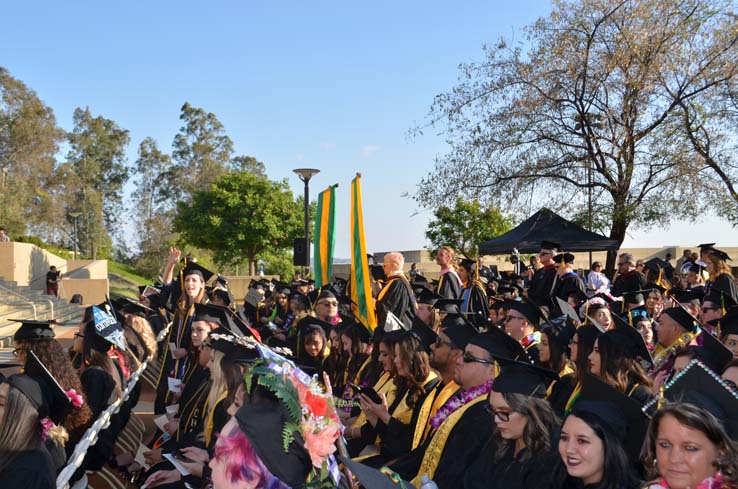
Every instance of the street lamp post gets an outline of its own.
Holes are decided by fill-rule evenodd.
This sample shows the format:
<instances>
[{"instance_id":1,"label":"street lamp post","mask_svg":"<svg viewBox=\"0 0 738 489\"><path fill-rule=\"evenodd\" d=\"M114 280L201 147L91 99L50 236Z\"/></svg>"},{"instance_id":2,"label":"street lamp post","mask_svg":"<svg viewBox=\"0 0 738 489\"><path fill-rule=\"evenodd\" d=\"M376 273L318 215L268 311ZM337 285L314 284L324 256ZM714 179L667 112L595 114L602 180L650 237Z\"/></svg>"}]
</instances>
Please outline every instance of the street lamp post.
<instances>
[{"instance_id":1,"label":"street lamp post","mask_svg":"<svg viewBox=\"0 0 738 489\"><path fill-rule=\"evenodd\" d=\"M77 222L78 217L80 217L81 213L77 212L78 213L70 213L69 215L73 218L74 246L74 260L77 260L78 245Z\"/></svg>"},{"instance_id":2,"label":"street lamp post","mask_svg":"<svg viewBox=\"0 0 738 489\"><path fill-rule=\"evenodd\" d=\"M306 248L307 252L306 267L305 277L309 273L310 251L309 228L309 180L315 175L321 171L317 169L305 168L293 169L293 172L298 175L300 179L304 182L304 232Z\"/></svg>"}]
</instances>

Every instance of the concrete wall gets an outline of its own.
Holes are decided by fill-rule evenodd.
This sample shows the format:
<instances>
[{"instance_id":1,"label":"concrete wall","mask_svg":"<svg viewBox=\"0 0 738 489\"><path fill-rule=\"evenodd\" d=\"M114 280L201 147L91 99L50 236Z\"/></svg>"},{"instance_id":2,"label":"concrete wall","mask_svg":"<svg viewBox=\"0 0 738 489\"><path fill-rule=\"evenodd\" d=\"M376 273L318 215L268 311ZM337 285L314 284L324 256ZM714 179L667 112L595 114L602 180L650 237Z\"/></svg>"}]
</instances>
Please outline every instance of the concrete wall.
<instances>
[{"instance_id":1,"label":"concrete wall","mask_svg":"<svg viewBox=\"0 0 738 489\"><path fill-rule=\"evenodd\" d=\"M64 270L67 261L34 245L29 243L8 242L10 243L0 243L0 276L9 281L13 281L22 286L30 286L35 289L45 289L45 276L49 269L53 265Z\"/></svg>"},{"instance_id":2,"label":"concrete wall","mask_svg":"<svg viewBox=\"0 0 738 489\"><path fill-rule=\"evenodd\" d=\"M101 279L85 279L63 278L60 283L59 292L59 298L69 300L76 294L82 294L84 304L98 304L104 301L106 296L109 295L109 281L107 278Z\"/></svg>"},{"instance_id":3,"label":"concrete wall","mask_svg":"<svg viewBox=\"0 0 738 489\"><path fill-rule=\"evenodd\" d=\"M67 260L67 266L63 276L76 279L108 279L108 264L107 260Z\"/></svg>"},{"instance_id":4,"label":"concrete wall","mask_svg":"<svg viewBox=\"0 0 738 489\"><path fill-rule=\"evenodd\" d=\"M252 280L258 280L262 277L256 276L226 276L229 287L236 301L241 302L247 293L248 287ZM265 275L263 278L268 280L281 278L277 275Z\"/></svg>"}]
</instances>

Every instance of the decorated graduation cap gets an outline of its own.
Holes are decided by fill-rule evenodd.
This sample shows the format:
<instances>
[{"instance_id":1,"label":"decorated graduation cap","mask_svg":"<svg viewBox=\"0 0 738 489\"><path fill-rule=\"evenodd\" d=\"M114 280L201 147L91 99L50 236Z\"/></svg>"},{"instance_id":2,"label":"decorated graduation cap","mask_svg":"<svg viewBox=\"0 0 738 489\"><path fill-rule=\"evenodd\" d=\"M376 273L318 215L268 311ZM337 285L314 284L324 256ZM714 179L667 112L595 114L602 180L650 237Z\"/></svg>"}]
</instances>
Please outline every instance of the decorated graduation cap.
<instances>
[{"instance_id":1,"label":"decorated graduation cap","mask_svg":"<svg viewBox=\"0 0 738 489\"><path fill-rule=\"evenodd\" d=\"M225 357L236 363L244 364L247 363L252 363L261 358L260 351L257 347L258 343L250 338L240 338L236 336L228 334L223 334L216 332L211 332L208 337L209 344L212 349L223 353Z\"/></svg>"},{"instance_id":2,"label":"decorated graduation cap","mask_svg":"<svg viewBox=\"0 0 738 489\"><path fill-rule=\"evenodd\" d=\"M711 255L712 255L723 261L732 261L732 260L729 255L725 252L721 250L715 248L711 248L710 251Z\"/></svg>"},{"instance_id":3,"label":"decorated graduation cap","mask_svg":"<svg viewBox=\"0 0 738 489\"><path fill-rule=\"evenodd\" d=\"M589 373L585 373L580 394L574 403L571 414L576 416L587 415L596 417L620 440L632 460L637 461L645 437L648 420L642 411L640 403L622 393L607 383Z\"/></svg>"},{"instance_id":4,"label":"decorated graduation cap","mask_svg":"<svg viewBox=\"0 0 738 489\"><path fill-rule=\"evenodd\" d=\"M573 254L566 252L564 253L560 253L554 256L553 258L554 262L559 263L571 264L574 263L575 257Z\"/></svg>"},{"instance_id":5,"label":"decorated graduation cap","mask_svg":"<svg viewBox=\"0 0 738 489\"><path fill-rule=\"evenodd\" d=\"M414 489L415 487L412 483L404 480L396 473L385 467L378 469L373 468L355 461L347 457L337 457L349 470L365 489Z\"/></svg>"},{"instance_id":6,"label":"decorated graduation cap","mask_svg":"<svg viewBox=\"0 0 738 489\"><path fill-rule=\"evenodd\" d=\"M450 325L441 330L451 341L459 349L463 350L473 337L477 336L480 333L472 325L465 321Z\"/></svg>"},{"instance_id":7,"label":"decorated graduation cap","mask_svg":"<svg viewBox=\"0 0 738 489\"><path fill-rule=\"evenodd\" d=\"M55 320L41 321L36 320L14 319L9 319L12 321L21 323L21 326L16 331L14 335L14 341L27 341L50 340L56 337L52 327L56 322Z\"/></svg>"},{"instance_id":8,"label":"decorated graduation cap","mask_svg":"<svg viewBox=\"0 0 738 489\"><path fill-rule=\"evenodd\" d=\"M666 308L662 313L667 315L680 325L685 330L689 332L695 332L698 326L698 320L688 312L681 306Z\"/></svg>"},{"instance_id":9,"label":"decorated graduation cap","mask_svg":"<svg viewBox=\"0 0 738 489\"><path fill-rule=\"evenodd\" d=\"M514 301L516 303L511 303L509 309L514 310L518 312L524 316L534 327L538 326L541 316L539 309L534 305L528 302Z\"/></svg>"},{"instance_id":10,"label":"decorated graduation cap","mask_svg":"<svg viewBox=\"0 0 738 489\"><path fill-rule=\"evenodd\" d=\"M545 398L547 394L547 390L552 381L559 380L559 375L554 371L528 363L520 362L512 360L500 358L501 369L494 381L492 388L493 391L501 393L514 393L541 398Z\"/></svg>"},{"instance_id":11,"label":"decorated graduation cap","mask_svg":"<svg viewBox=\"0 0 738 489\"><path fill-rule=\"evenodd\" d=\"M89 307L85 314L85 319L91 319L92 323L92 329L95 334L90 340L91 347L95 350L102 352L107 352L112 345L122 350L126 350L126 343L123 328L121 324L115 316L112 308L107 301L98 305L94 305Z\"/></svg>"},{"instance_id":12,"label":"decorated graduation cap","mask_svg":"<svg viewBox=\"0 0 738 489\"><path fill-rule=\"evenodd\" d=\"M664 398L671 402L682 402L694 405L712 414L725 428L731 438L736 439L738 435L738 394L728 387L723 379L699 360L693 360L669 382L664 386L663 393ZM644 412L653 414L663 400L658 398L646 404L643 408Z\"/></svg>"},{"instance_id":13,"label":"decorated graduation cap","mask_svg":"<svg viewBox=\"0 0 738 489\"><path fill-rule=\"evenodd\" d=\"M561 249L561 245L558 243L552 241L544 240L543 240L540 247L541 249L548 250L555 252Z\"/></svg>"}]
</instances>

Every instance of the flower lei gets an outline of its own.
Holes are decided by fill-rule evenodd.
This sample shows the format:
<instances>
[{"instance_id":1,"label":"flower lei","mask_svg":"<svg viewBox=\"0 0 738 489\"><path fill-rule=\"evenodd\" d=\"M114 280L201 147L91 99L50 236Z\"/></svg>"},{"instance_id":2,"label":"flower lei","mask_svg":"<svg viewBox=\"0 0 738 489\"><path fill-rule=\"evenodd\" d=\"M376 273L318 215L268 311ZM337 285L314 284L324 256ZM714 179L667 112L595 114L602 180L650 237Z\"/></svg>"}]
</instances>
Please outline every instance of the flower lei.
<instances>
[{"instance_id":1,"label":"flower lei","mask_svg":"<svg viewBox=\"0 0 738 489\"><path fill-rule=\"evenodd\" d=\"M42 427L42 434L41 432L42 441L46 441L48 433L49 430L55 426L53 422L47 417L40 420L40 423Z\"/></svg>"},{"instance_id":2,"label":"flower lei","mask_svg":"<svg viewBox=\"0 0 738 489\"><path fill-rule=\"evenodd\" d=\"M695 489L722 489L723 475L719 472L712 477L707 478L695 487ZM661 477L657 484L653 484L648 486L649 489L668 489L670 487L665 479Z\"/></svg>"},{"instance_id":3,"label":"flower lei","mask_svg":"<svg viewBox=\"0 0 738 489\"><path fill-rule=\"evenodd\" d=\"M480 396L485 395L491 390L494 380L495 379L491 379L483 384L476 386L453 397L448 400L445 405L438 410L435 416L431 419L430 424L433 429L438 429L447 418L457 410Z\"/></svg>"},{"instance_id":4,"label":"flower lei","mask_svg":"<svg viewBox=\"0 0 738 489\"><path fill-rule=\"evenodd\" d=\"M332 396L324 390L316 378L310 376L285 359L273 355L268 359L258 361L246 377L246 385L250 387L252 377L256 374L258 384L272 391L285 407L289 417L282 432L284 451L288 450L289 446L295 439L295 434L299 433L304 441L304 449L308 452L313 466L320 471L318 477L311 477L312 481L307 485L322 487L327 481L329 474L337 486L340 476L340 471L333 455L336 450L336 442L341 435L341 424L334 405ZM336 487L332 484L326 487Z\"/></svg>"}]
</instances>

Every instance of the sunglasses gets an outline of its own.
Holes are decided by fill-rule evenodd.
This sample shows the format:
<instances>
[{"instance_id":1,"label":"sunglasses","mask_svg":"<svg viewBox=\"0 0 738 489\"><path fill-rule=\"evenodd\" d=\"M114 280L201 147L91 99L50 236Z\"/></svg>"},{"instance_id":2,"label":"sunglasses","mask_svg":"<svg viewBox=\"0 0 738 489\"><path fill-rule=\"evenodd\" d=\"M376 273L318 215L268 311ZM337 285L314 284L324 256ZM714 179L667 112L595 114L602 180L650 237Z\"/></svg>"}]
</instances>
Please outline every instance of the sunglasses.
<instances>
[{"instance_id":1,"label":"sunglasses","mask_svg":"<svg viewBox=\"0 0 738 489\"><path fill-rule=\"evenodd\" d=\"M484 364L493 365L496 363L492 360L489 360L478 358L467 352L463 352L465 353L462 356L463 362L466 363L480 363Z\"/></svg>"}]
</instances>

